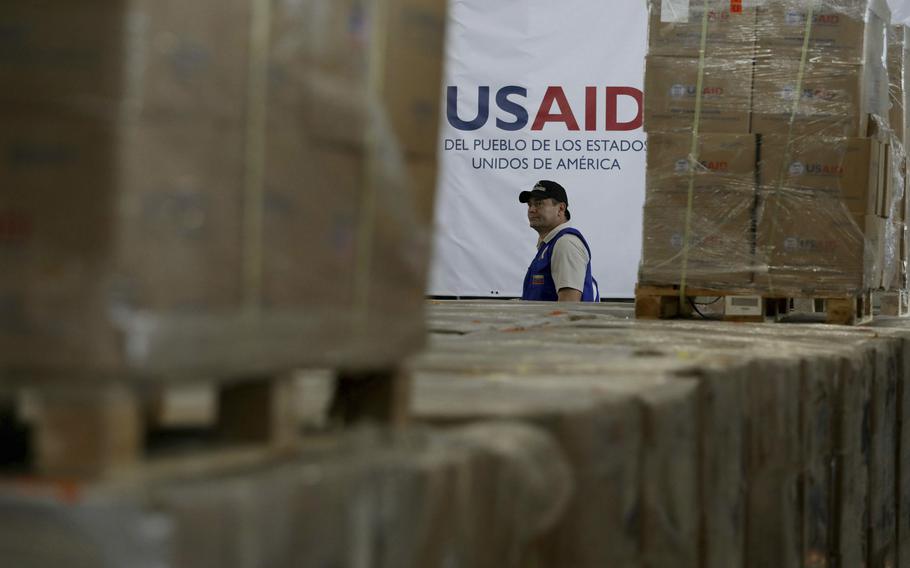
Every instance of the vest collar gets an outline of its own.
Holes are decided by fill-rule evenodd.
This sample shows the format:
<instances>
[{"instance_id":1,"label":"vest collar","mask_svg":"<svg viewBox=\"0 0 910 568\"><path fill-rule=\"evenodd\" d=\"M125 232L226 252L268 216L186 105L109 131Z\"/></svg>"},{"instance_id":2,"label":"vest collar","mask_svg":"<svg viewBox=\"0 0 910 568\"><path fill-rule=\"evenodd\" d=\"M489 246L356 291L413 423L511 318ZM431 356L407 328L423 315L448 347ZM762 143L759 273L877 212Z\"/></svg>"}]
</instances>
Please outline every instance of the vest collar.
<instances>
[{"instance_id":1,"label":"vest collar","mask_svg":"<svg viewBox=\"0 0 910 568\"><path fill-rule=\"evenodd\" d=\"M537 245L538 249L544 244L548 244L560 231L571 226L569 222L567 222L557 226L553 229L546 235L541 239L539 238Z\"/></svg>"}]
</instances>

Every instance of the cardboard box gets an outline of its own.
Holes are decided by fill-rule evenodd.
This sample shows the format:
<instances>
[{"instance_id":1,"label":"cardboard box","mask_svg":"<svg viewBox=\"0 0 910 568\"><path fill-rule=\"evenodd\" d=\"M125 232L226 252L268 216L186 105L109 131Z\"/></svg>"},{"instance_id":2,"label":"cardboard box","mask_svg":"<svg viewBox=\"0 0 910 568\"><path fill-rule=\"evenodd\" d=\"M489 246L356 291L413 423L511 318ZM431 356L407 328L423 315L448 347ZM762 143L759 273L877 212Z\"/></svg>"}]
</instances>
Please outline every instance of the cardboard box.
<instances>
[{"instance_id":1,"label":"cardboard box","mask_svg":"<svg viewBox=\"0 0 910 568\"><path fill-rule=\"evenodd\" d=\"M910 276L907 275L910 270L910 229L905 222L899 226L900 249L899 274L899 278L898 285L899 289L906 290L910 287Z\"/></svg>"},{"instance_id":2,"label":"cardboard box","mask_svg":"<svg viewBox=\"0 0 910 568\"><path fill-rule=\"evenodd\" d=\"M889 92L889 124L897 139L903 144L905 139L904 128L905 116L904 67L904 26L888 26L887 31L887 61Z\"/></svg>"},{"instance_id":3,"label":"cardboard box","mask_svg":"<svg viewBox=\"0 0 910 568\"><path fill-rule=\"evenodd\" d=\"M880 255L882 259L882 283L881 288L885 290L897 290L902 289L901 280L901 260L904 224L889 220L883 222L883 233L880 245Z\"/></svg>"},{"instance_id":4,"label":"cardboard box","mask_svg":"<svg viewBox=\"0 0 910 568\"><path fill-rule=\"evenodd\" d=\"M679 133L652 133L648 134L648 145L646 175L646 204L650 204L662 192L687 192L690 178L694 177L694 191L699 194L709 194L715 192L740 192L745 199L754 194L755 179L756 137L751 135L725 134L704 134L699 136L697 150L699 164L696 168L694 176L690 176L691 135Z\"/></svg>"},{"instance_id":5,"label":"cardboard box","mask_svg":"<svg viewBox=\"0 0 910 568\"><path fill-rule=\"evenodd\" d=\"M362 147L370 143L366 137L370 134L367 95L376 91L384 102L382 119L387 121L391 131L380 142L394 145L406 155L426 159L435 158L438 142L436 138L442 110L442 77L446 14L446 3L435 0L387 0L376 4L357 0L344 0L329 19L312 17L309 3L283 3L275 18L276 25L286 31L279 41L274 41L270 58L269 89L278 114L293 113L301 117L302 126L327 144ZM370 30L363 22L378 18L381 29ZM373 73L363 73L370 67Z\"/></svg>"},{"instance_id":6,"label":"cardboard box","mask_svg":"<svg viewBox=\"0 0 910 568\"><path fill-rule=\"evenodd\" d=\"M770 191L782 190L791 193L794 200L802 199L805 207L812 207L812 199L817 196L841 199L850 211L858 215L880 215L883 211L883 180L884 173L883 144L873 139L821 137L793 139L787 149L787 136L762 136L760 168L760 181L762 189Z\"/></svg>"},{"instance_id":7,"label":"cardboard box","mask_svg":"<svg viewBox=\"0 0 910 568\"><path fill-rule=\"evenodd\" d=\"M905 202L904 198L906 191L905 183L906 159L903 146L892 134L889 138L889 143L883 146L885 158L883 172L883 182L882 211L881 216L900 222L905 221Z\"/></svg>"},{"instance_id":8,"label":"cardboard box","mask_svg":"<svg viewBox=\"0 0 910 568\"><path fill-rule=\"evenodd\" d=\"M867 136L868 114L876 115L878 121L887 123L890 111L885 20L889 17L887 9L876 2L838 3L823 2L822 8L815 6L808 51L803 58L803 41L806 29L807 2L768 0L763 8L759 8L759 37L756 50L756 57L753 131L757 133L780 133L787 127L795 101L794 92L798 87L802 91L793 132L800 134L815 134L857 136Z\"/></svg>"},{"instance_id":9,"label":"cardboard box","mask_svg":"<svg viewBox=\"0 0 910 568\"><path fill-rule=\"evenodd\" d=\"M840 199L817 194L810 197L793 193L792 191L760 191L760 206L758 214L755 283L763 289L790 296L810 296L851 294L880 285L882 264L880 243L884 230L884 220L874 215L859 215L851 213Z\"/></svg>"},{"instance_id":10,"label":"cardboard box","mask_svg":"<svg viewBox=\"0 0 910 568\"><path fill-rule=\"evenodd\" d=\"M752 280L752 246L754 235L751 220L755 201L739 192L715 191L708 194L695 194L690 215L688 236L687 282L689 286L732 288L747 286ZM683 193L663 193L648 202L643 212L643 249L639 275L639 283L665 284L678 283L682 277L683 261L683 244L686 238L687 195Z\"/></svg>"},{"instance_id":11,"label":"cardboard box","mask_svg":"<svg viewBox=\"0 0 910 568\"><path fill-rule=\"evenodd\" d=\"M699 62L698 58L678 58L647 56L646 61L644 103L644 128L647 132L670 131L691 131L695 114L696 88ZM751 96L752 60L709 59L705 61L699 130L705 132L748 133L749 127Z\"/></svg>"},{"instance_id":12,"label":"cardboard box","mask_svg":"<svg viewBox=\"0 0 910 568\"><path fill-rule=\"evenodd\" d=\"M790 132L796 136L824 135L865 137L868 127L867 107L864 103L864 67L859 65L825 64L809 63L805 68L798 102L796 94L800 63L799 58L789 58L782 54L756 63L754 83L755 89L752 107L752 132L760 134L786 134ZM796 103L796 112L791 131L790 121Z\"/></svg>"},{"instance_id":13,"label":"cardboard box","mask_svg":"<svg viewBox=\"0 0 910 568\"><path fill-rule=\"evenodd\" d=\"M270 118L294 122L311 137L323 144L361 149L367 145L370 122L368 103L371 92L369 70L372 63L378 65L380 58L371 60L369 53L371 25L374 15L361 0L343 0L336 3L336 8L313 18L314 7L310 3L292 2L279 2L274 15L274 33L267 74Z\"/></svg>"},{"instance_id":14,"label":"cardboard box","mask_svg":"<svg viewBox=\"0 0 910 568\"><path fill-rule=\"evenodd\" d=\"M6 3L0 8L0 29L9 30L0 46L0 58L11 63L0 68L0 102L60 108L113 117L124 111L165 116L198 113L232 116L242 112L248 81L245 69L248 60L250 3L246 0L230 0L220 3L139 0L116 2L93 0L77 4L56 0L42 2Z\"/></svg>"},{"instance_id":15,"label":"cardboard box","mask_svg":"<svg viewBox=\"0 0 910 568\"><path fill-rule=\"evenodd\" d=\"M687 57L698 57L702 32L702 21L704 6L702 2L668 2L661 0L649 0L649 39L648 52L652 55ZM719 0L710 0L709 7L706 46L708 57L722 56L733 59L751 59L754 39L755 8L748 3L737 6L731 2Z\"/></svg>"},{"instance_id":16,"label":"cardboard box","mask_svg":"<svg viewBox=\"0 0 910 568\"><path fill-rule=\"evenodd\" d=\"M858 2L843 2L836 0L822 0L820 4L812 4L812 21L808 26L810 36L808 44L810 60L859 64L866 60L867 39L883 33L883 21L868 10L868 2L862 0ZM762 0L756 11L756 27L757 49L759 53L786 48L801 51L804 45L809 4L806 0Z\"/></svg>"},{"instance_id":17,"label":"cardboard box","mask_svg":"<svg viewBox=\"0 0 910 568\"><path fill-rule=\"evenodd\" d=\"M444 46L447 15L446 3L435 0L393 0L388 3L390 9L386 23L387 28L382 86L382 94L393 130L399 143L406 154L425 160L435 158L437 151L436 133L442 115Z\"/></svg>"},{"instance_id":18,"label":"cardboard box","mask_svg":"<svg viewBox=\"0 0 910 568\"><path fill-rule=\"evenodd\" d=\"M902 130L897 131L905 148L907 147L910 135L910 112L906 112L910 107L910 89L907 88L906 73L904 73L903 89L902 106L904 110L903 115L903 119ZM903 25L903 47L902 58L903 62L910 61L910 29Z\"/></svg>"},{"instance_id":19,"label":"cardboard box","mask_svg":"<svg viewBox=\"0 0 910 568\"><path fill-rule=\"evenodd\" d=\"M908 215L908 205L910 205L910 199L908 199L908 193L910 193L906 185L907 177L907 160L905 159L903 167L898 175L903 177L904 181L904 189L903 193L898 201L892 216L893 220L900 222L906 222L910 219L910 215Z\"/></svg>"}]
</instances>

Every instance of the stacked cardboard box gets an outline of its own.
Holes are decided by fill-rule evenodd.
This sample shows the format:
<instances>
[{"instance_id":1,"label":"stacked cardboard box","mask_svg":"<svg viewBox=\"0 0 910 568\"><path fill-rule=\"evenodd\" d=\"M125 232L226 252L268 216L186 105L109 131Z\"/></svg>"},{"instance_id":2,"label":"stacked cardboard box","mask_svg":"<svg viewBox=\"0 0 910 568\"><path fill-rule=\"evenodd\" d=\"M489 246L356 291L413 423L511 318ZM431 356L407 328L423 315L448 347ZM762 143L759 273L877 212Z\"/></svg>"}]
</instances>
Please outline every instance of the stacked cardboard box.
<instances>
[{"instance_id":1,"label":"stacked cardboard box","mask_svg":"<svg viewBox=\"0 0 910 568\"><path fill-rule=\"evenodd\" d=\"M751 218L754 205L754 168L756 149L756 137L746 134L707 134L699 137L698 163L692 166L688 158L692 136L681 133L650 133L647 161L647 192L644 210L645 231L643 245L642 279L655 282L673 282L681 275L683 260L682 248L686 232L689 178L694 177L692 206L689 221L689 245L691 253L687 268L696 284L707 286L720 283L732 287L748 286L751 281L752 249L750 245Z\"/></svg>"},{"instance_id":2,"label":"stacked cardboard box","mask_svg":"<svg viewBox=\"0 0 910 568\"><path fill-rule=\"evenodd\" d=\"M902 26L887 26L887 65L889 88L889 122L892 130L899 141L903 142L905 138L905 101L904 76L905 44L904 35L906 27Z\"/></svg>"},{"instance_id":3,"label":"stacked cardboard box","mask_svg":"<svg viewBox=\"0 0 910 568\"><path fill-rule=\"evenodd\" d=\"M750 111L755 9L748 7L737 13L730 2L711 0L707 3L709 8L705 59L699 60L703 3L677 3L652 0L650 4L649 48L646 64L644 124L648 132L687 131L691 128L695 109L699 65L704 66L700 130L705 132L748 133Z\"/></svg>"},{"instance_id":4,"label":"stacked cardboard box","mask_svg":"<svg viewBox=\"0 0 910 568\"><path fill-rule=\"evenodd\" d=\"M880 244L884 233L883 203L884 145L873 139L826 137L812 137L789 143L785 135L762 136L757 241L757 250L765 264L757 269L756 283L774 289L844 291L876 287L882 264Z\"/></svg>"},{"instance_id":5,"label":"stacked cardboard box","mask_svg":"<svg viewBox=\"0 0 910 568\"><path fill-rule=\"evenodd\" d=\"M875 0L847 3L831 0L812 2L805 0L763 0L757 10L755 83L753 132L764 134L779 133L866 136L869 114L887 117L887 75L882 62L886 47L883 40L886 27L887 9L873 6ZM797 81L801 81L798 102L796 92ZM797 101L792 127L789 120ZM807 30L809 35L804 55L804 40Z\"/></svg>"},{"instance_id":6,"label":"stacked cardboard box","mask_svg":"<svg viewBox=\"0 0 910 568\"><path fill-rule=\"evenodd\" d=\"M0 490L0 541L5 566L48 567L66 565L94 568L118 566L158 566L176 568L241 568L255 566L379 566L402 568L457 566L501 568L533 565L533 544L551 528L562 515L573 492L571 472L560 448L550 436L530 426L502 422L470 425L443 433L422 428L395 436L366 430L355 435L324 437L312 449L255 465L239 460L201 460L108 482L80 486L65 497L51 486L20 487L8 482Z\"/></svg>"},{"instance_id":7,"label":"stacked cardboard box","mask_svg":"<svg viewBox=\"0 0 910 568\"><path fill-rule=\"evenodd\" d=\"M698 151L680 138L678 155L696 165L694 174L671 170L672 163L649 156L643 256L640 271L641 283L677 284L684 276L690 286L735 290L750 289L764 295L806 296L851 294L893 282L899 254L894 252L900 228L892 219L903 183L898 174L903 149L891 150L888 74L885 65L887 7L875 0L855 2L792 0L760 0L737 7L738 13L708 18L700 121L695 125L693 112L673 123L660 117L664 96L656 77L646 81L645 106L650 153L662 151L668 131L699 129ZM689 246L684 256L679 245L683 237L664 239L668 221L649 212L665 201L664 180L677 176L688 194L689 178L694 178L692 201L680 201L681 214L689 218ZM718 131L751 135L754 152L737 166L735 180L710 168ZM744 45L726 50L720 35L710 33L716 21L728 23L739 17L751 17L751 34L740 33ZM712 69L720 68L716 60L726 60L724 78L749 95L731 103L720 101L714 111ZM665 27L654 14L679 13L670 2L652 3L652 26ZM734 112L742 119L729 129L717 128L713 117ZM651 53L668 48L654 41L667 35L651 31ZM645 75L672 72L653 64L650 55ZM733 189L738 196L735 205L719 206ZM750 69L738 79L734 65ZM725 86L723 93L738 92L735 86ZM688 10L690 20L700 15ZM706 175L716 178L705 185Z\"/></svg>"},{"instance_id":8,"label":"stacked cardboard box","mask_svg":"<svg viewBox=\"0 0 910 568\"><path fill-rule=\"evenodd\" d=\"M0 369L93 375L168 370L220 374L264 371L303 364L384 363L419 347L422 340L422 310L432 194L437 121L424 119L435 114L440 86L445 0L306 2L95 0L76 6L60 0L0 6L0 28L11 31L0 44L0 100L3 125L0 148Z\"/></svg>"}]
</instances>

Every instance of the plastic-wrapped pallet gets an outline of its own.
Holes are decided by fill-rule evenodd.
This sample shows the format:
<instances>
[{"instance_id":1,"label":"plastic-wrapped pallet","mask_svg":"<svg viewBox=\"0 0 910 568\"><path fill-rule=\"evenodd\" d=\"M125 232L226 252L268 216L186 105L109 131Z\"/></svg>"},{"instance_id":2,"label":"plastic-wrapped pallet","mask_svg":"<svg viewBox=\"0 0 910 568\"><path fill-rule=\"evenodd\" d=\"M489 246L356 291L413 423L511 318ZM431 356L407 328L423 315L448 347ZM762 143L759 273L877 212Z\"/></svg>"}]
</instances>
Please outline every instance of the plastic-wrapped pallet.
<instances>
[{"instance_id":1,"label":"plastic-wrapped pallet","mask_svg":"<svg viewBox=\"0 0 910 568\"><path fill-rule=\"evenodd\" d=\"M434 568L523 567L532 542L558 520L572 491L571 477L561 453L551 438L536 428L509 423L486 423L444 433L414 432L392 436L366 432L308 451L293 460L267 466L206 469L143 480L144 484L93 487L69 503L22 493L0 496L0 549L9 565L35 567L78 566L82 568L236 568L337 566L341 567Z\"/></svg>"},{"instance_id":2,"label":"plastic-wrapped pallet","mask_svg":"<svg viewBox=\"0 0 910 568\"><path fill-rule=\"evenodd\" d=\"M886 65L888 7L880 0L762 0L721 3L705 14L701 3L651 1L651 26L645 100L649 146L640 283L769 297L850 297L886 286L896 279L901 238L900 221L892 219L900 201L898 172L903 150L896 150L891 168L888 71ZM673 99L674 89L661 88L662 82L673 85L678 96L688 92L687 106L664 114L664 99ZM657 65L669 53L688 56L688 65ZM672 80L690 66L691 72L686 80ZM730 37L751 39L736 46ZM750 71L737 74L737 65Z\"/></svg>"},{"instance_id":3,"label":"plastic-wrapped pallet","mask_svg":"<svg viewBox=\"0 0 910 568\"><path fill-rule=\"evenodd\" d=\"M94 376L168 372L219 375L268 371L306 364L388 364L421 346L423 334L422 305L431 220L426 205L433 187L416 187L408 173L411 160L433 161L437 121L423 119L439 101L446 0L364 0L289 2L274 0L201 1L93 0L78 5L60 0L6 2L0 9L0 27L8 31L0 45L0 98L4 127L0 137L0 353L0 370Z\"/></svg>"}]
</instances>

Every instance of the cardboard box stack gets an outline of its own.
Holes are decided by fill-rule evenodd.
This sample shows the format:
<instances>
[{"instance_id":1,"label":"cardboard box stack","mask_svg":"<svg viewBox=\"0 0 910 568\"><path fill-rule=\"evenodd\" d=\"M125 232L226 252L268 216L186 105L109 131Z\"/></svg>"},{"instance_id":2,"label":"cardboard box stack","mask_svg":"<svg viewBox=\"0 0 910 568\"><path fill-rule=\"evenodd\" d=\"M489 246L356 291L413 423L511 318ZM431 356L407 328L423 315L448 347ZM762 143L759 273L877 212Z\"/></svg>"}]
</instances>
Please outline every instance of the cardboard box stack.
<instances>
[{"instance_id":1,"label":"cardboard box stack","mask_svg":"<svg viewBox=\"0 0 910 568\"><path fill-rule=\"evenodd\" d=\"M884 261L883 287L887 290L898 291L906 291L910 286L907 274L908 261L907 232L908 206L906 184L907 173L906 166L907 122L908 118L905 111L907 104L907 92L905 88L905 62L907 58L908 43L906 38L907 30L906 26L890 26L887 31L888 47L887 55L889 86L889 96L890 150L888 157L887 195L892 207L889 213L890 222L889 227L895 239L895 244Z\"/></svg>"},{"instance_id":2,"label":"cardboard box stack","mask_svg":"<svg viewBox=\"0 0 910 568\"><path fill-rule=\"evenodd\" d=\"M884 159L885 145L876 140L867 138L809 137L791 142L788 149L787 135L762 136L762 157L759 170L760 176L757 240L756 285L771 290L782 290L794 296L810 295L815 291L832 293L857 291L880 286L883 238L886 220L883 216Z\"/></svg>"},{"instance_id":3,"label":"cardboard box stack","mask_svg":"<svg viewBox=\"0 0 910 568\"><path fill-rule=\"evenodd\" d=\"M754 51L755 9L751 6L737 6L730 2L709 1L705 58L699 58L702 30L702 3L650 1L649 47L645 75L644 127L649 134L644 215L644 239L639 282L676 284L683 270L684 244L686 237L689 179L694 177L691 215L688 219L688 278L691 285L734 287L749 285L751 277L750 217L754 206L755 138L749 134ZM692 132L700 86L697 160L692 155ZM700 66L703 70L702 82L698 81Z\"/></svg>"},{"instance_id":4,"label":"cardboard box stack","mask_svg":"<svg viewBox=\"0 0 910 568\"><path fill-rule=\"evenodd\" d=\"M852 294L882 287L889 209L886 199L888 139L888 83L885 63L887 8L874 2L862 2L767 0L758 8L755 95L752 131L762 137L757 241L756 282L763 289L795 296Z\"/></svg>"},{"instance_id":5,"label":"cardboard box stack","mask_svg":"<svg viewBox=\"0 0 910 568\"><path fill-rule=\"evenodd\" d=\"M670 283L677 282L683 268L682 252L685 235L690 173L694 178L692 207L689 222L689 256L687 268L692 285L740 287L751 284L751 220L755 198L754 188L756 144L755 137L747 134L707 134L699 136L698 161L692 173L689 158L692 135L681 133L653 133L649 134L647 164L647 191L644 212L643 260L641 271L643 281Z\"/></svg>"},{"instance_id":6,"label":"cardboard box stack","mask_svg":"<svg viewBox=\"0 0 910 568\"><path fill-rule=\"evenodd\" d=\"M414 182L408 171L419 171L421 180L433 179L437 121L425 117L435 115L441 79L445 0L357 0L305 2L97 0L77 5L60 0L0 6L0 29L11 30L0 44L0 100L4 123L0 142L0 370L99 375L166 371L220 374L270 370L304 364L336 364L341 361L381 364L420 347L423 334L422 307L433 189L429 181Z\"/></svg>"},{"instance_id":7,"label":"cardboard box stack","mask_svg":"<svg viewBox=\"0 0 910 568\"><path fill-rule=\"evenodd\" d=\"M890 119L902 120L900 109L891 109L886 55L887 7L876 0L854 2L795 0L757 0L753 2L724 3L708 16L700 122L696 126L693 114L674 123L660 118L664 97L657 78L646 79L645 125L649 138L643 255L639 281L648 284L679 284L683 277L682 238L652 211L667 204L667 180L677 178L676 186L685 188L678 217L689 216L686 280L689 286L736 291L750 290L765 296L840 296L889 285L897 279L900 225L895 213L903 192L903 150L889 126ZM653 1L651 5L650 53L645 74L668 73L651 62L666 49L664 29L675 19L701 30L701 14L694 9L680 10L682 3ZM750 158L737 162L737 168L718 171L718 164L730 165L711 156L719 141L716 131L735 132L755 149ZM725 79L739 85L724 86L723 93L749 93L713 105L712 69L718 59L726 61ZM678 142L679 166L659 157L671 131L687 130ZM725 46L723 36L711 30L737 22L739 45ZM712 118L725 113L741 117L736 128L720 129ZM699 129L696 153L691 144L693 127ZM691 175L681 168L686 162L698 164ZM750 69L738 79L733 64ZM688 202L689 178L693 178L693 200ZM733 191L737 196L735 205L724 205Z\"/></svg>"}]
</instances>

